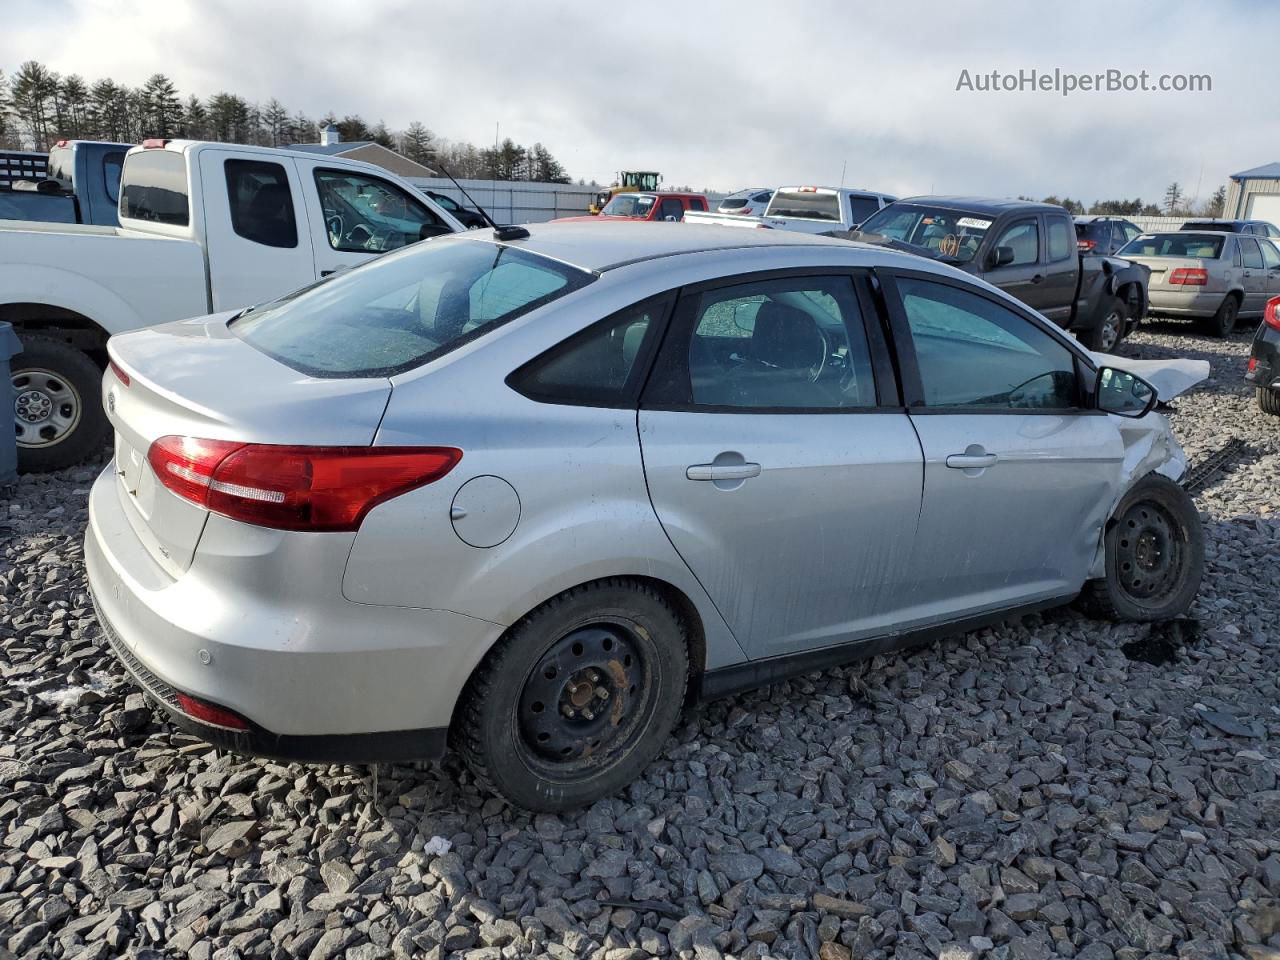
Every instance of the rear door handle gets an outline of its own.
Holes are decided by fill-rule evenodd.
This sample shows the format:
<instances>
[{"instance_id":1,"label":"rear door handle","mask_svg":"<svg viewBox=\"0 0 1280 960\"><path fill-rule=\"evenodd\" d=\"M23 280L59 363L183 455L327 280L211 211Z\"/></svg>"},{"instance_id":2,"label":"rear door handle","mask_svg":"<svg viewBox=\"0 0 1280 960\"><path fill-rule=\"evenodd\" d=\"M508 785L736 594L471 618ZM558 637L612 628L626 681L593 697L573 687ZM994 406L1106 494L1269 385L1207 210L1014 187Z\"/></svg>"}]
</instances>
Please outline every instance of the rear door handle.
<instances>
[{"instance_id":1,"label":"rear door handle","mask_svg":"<svg viewBox=\"0 0 1280 960\"><path fill-rule=\"evenodd\" d=\"M1044 279L1044 275L1040 274L1036 274L1031 278L1030 282L1034 284L1040 284Z\"/></svg>"},{"instance_id":2,"label":"rear door handle","mask_svg":"<svg viewBox=\"0 0 1280 960\"><path fill-rule=\"evenodd\" d=\"M974 469L994 466L998 460L998 455L991 453L973 454L967 453L965 454L954 454L946 457L946 467L956 469Z\"/></svg>"},{"instance_id":3,"label":"rear door handle","mask_svg":"<svg viewBox=\"0 0 1280 960\"><path fill-rule=\"evenodd\" d=\"M701 481L743 480L759 476L761 472L761 467L759 463L748 462L739 464L697 464L689 466L686 471L686 476L688 480Z\"/></svg>"}]
</instances>

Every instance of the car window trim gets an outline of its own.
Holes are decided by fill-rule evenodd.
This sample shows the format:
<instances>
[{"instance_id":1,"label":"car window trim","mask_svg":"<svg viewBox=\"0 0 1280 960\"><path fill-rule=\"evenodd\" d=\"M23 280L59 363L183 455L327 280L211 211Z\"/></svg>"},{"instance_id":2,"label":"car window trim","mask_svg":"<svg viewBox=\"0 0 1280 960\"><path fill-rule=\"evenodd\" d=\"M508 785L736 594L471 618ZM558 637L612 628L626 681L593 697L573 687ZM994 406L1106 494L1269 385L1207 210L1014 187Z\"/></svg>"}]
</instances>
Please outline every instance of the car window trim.
<instances>
[{"instance_id":1,"label":"car window trim","mask_svg":"<svg viewBox=\"0 0 1280 960\"><path fill-rule=\"evenodd\" d=\"M859 278L869 285L872 268L835 265L773 269L718 277L683 285L678 290L677 299L640 391L638 410L721 414L776 415L811 414L815 415L902 414L904 410L884 331L871 329L882 324L880 311L868 315L868 301L859 290ZM877 404L865 407L746 407L656 401L645 397L651 393L658 364L667 351L669 338L692 333L693 312L702 293L710 290L778 279L801 279L848 277L863 318L871 361ZM893 380L882 388L882 374Z\"/></svg>"},{"instance_id":2,"label":"car window trim","mask_svg":"<svg viewBox=\"0 0 1280 960\"><path fill-rule=\"evenodd\" d=\"M1092 407L1092 393L1088 379L1098 370L1096 365L1083 346L1058 327L1017 301L1012 302L968 282L938 273L899 267L875 267L873 272L883 287L895 357L901 374L902 393L906 412L911 415L965 414L970 415L1106 415ZM1055 339L1069 351L1075 360L1078 395L1083 406L1064 408L1015 408L952 406L943 407L926 405L913 339L897 281L899 277L937 283L973 294L1018 315Z\"/></svg>"}]
</instances>

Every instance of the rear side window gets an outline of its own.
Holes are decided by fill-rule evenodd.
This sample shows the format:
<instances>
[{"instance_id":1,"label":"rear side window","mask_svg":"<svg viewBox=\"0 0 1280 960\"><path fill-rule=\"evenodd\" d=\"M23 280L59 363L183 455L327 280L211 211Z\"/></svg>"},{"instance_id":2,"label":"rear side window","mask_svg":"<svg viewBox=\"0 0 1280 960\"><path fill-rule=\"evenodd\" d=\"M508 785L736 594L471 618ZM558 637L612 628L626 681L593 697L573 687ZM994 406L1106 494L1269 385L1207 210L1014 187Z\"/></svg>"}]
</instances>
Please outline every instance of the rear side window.
<instances>
[{"instance_id":1,"label":"rear side window","mask_svg":"<svg viewBox=\"0 0 1280 960\"><path fill-rule=\"evenodd\" d=\"M515 371L508 379L508 384L529 398L540 401L588 406L618 406L627 404L637 391L645 370L643 362L670 305L671 297L662 297L636 305L592 326Z\"/></svg>"},{"instance_id":2,"label":"rear side window","mask_svg":"<svg viewBox=\"0 0 1280 960\"><path fill-rule=\"evenodd\" d=\"M1069 258L1074 253L1070 228L1065 217L1047 217L1049 258L1051 262L1059 261Z\"/></svg>"},{"instance_id":3,"label":"rear side window","mask_svg":"<svg viewBox=\"0 0 1280 960\"><path fill-rule=\"evenodd\" d=\"M592 282L592 274L528 252L488 242L441 238L375 260L279 301L247 312L231 322L230 328L246 342L289 367L316 378L390 377L433 360L495 329Z\"/></svg>"},{"instance_id":4,"label":"rear side window","mask_svg":"<svg viewBox=\"0 0 1280 960\"><path fill-rule=\"evenodd\" d=\"M232 226L236 234L253 242L273 247L294 248L298 243L296 222L291 191L284 166L276 163L229 158L224 164Z\"/></svg>"},{"instance_id":5,"label":"rear side window","mask_svg":"<svg viewBox=\"0 0 1280 960\"><path fill-rule=\"evenodd\" d=\"M1273 243L1269 240L1260 240L1259 243L1265 265L1268 269L1275 269L1280 268L1280 254Z\"/></svg>"},{"instance_id":6,"label":"rear side window","mask_svg":"<svg viewBox=\"0 0 1280 960\"><path fill-rule=\"evenodd\" d=\"M121 215L128 218L174 226L186 226L190 223L188 178L184 154L162 149L151 149L137 152L128 156L124 165L121 182Z\"/></svg>"},{"instance_id":7,"label":"rear side window","mask_svg":"<svg viewBox=\"0 0 1280 960\"><path fill-rule=\"evenodd\" d=\"M1239 242L1242 253L1244 268L1263 268L1263 263L1262 256L1258 246L1258 241L1250 237L1240 237Z\"/></svg>"},{"instance_id":8,"label":"rear side window","mask_svg":"<svg viewBox=\"0 0 1280 960\"><path fill-rule=\"evenodd\" d=\"M692 198L689 204L689 208L696 211L706 211L706 203L702 198L698 197L699 198Z\"/></svg>"},{"instance_id":9,"label":"rear side window","mask_svg":"<svg viewBox=\"0 0 1280 960\"><path fill-rule=\"evenodd\" d=\"M855 196L850 195L849 200L852 224L860 224L879 209L879 204L877 199L873 197Z\"/></svg>"}]
</instances>

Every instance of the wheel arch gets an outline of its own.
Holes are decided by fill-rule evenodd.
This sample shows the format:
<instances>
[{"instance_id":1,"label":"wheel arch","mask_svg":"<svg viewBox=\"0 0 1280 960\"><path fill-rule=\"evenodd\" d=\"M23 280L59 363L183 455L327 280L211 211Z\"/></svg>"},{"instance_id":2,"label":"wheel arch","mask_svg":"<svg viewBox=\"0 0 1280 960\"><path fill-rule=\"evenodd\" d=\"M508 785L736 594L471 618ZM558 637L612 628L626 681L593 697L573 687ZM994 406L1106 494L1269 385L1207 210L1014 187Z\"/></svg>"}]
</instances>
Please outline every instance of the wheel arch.
<instances>
[{"instance_id":1,"label":"wheel arch","mask_svg":"<svg viewBox=\"0 0 1280 960\"><path fill-rule=\"evenodd\" d=\"M89 353L102 361L105 356L105 344L110 335L102 325L83 313L62 306L38 302L25 301L0 303L0 322L9 322L18 334L40 336L59 341Z\"/></svg>"}]
</instances>

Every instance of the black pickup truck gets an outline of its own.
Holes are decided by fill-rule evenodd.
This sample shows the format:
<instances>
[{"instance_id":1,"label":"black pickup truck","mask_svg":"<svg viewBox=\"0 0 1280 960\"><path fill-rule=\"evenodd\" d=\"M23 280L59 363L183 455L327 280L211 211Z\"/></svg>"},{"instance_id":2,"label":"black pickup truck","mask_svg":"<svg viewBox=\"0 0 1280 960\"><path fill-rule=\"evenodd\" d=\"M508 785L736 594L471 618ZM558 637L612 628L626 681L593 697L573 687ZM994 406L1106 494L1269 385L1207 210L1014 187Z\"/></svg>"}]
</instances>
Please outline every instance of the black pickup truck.
<instances>
[{"instance_id":1,"label":"black pickup truck","mask_svg":"<svg viewBox=\"0 0 1280 960\"><path fill-rule=\"evenodd\" d=\"M1120 258L1079 254L1072 216L1061 206L1014 200L932 196L900 199L872 215L858 229L841 235L851 240L880 244L949 263L1002 289L1076 335L1088 349L1109 351L1146 315L1148 269Z\"/></svg>"}]
</instances>

